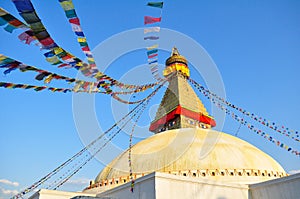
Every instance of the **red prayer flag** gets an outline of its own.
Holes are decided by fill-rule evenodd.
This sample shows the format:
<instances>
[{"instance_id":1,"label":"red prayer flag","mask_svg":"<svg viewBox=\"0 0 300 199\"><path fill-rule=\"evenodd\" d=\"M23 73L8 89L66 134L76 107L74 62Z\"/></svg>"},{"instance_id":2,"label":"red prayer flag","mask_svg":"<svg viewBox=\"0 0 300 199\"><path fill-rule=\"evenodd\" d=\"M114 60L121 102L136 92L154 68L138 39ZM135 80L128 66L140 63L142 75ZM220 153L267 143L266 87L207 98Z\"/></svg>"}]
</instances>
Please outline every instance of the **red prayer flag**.
<instances>
[{"instance_id":1,"label":"red prayer flag","mask_svg":"<svg viewBox=\"0 0 300 199\"><path fill-rule=\"evenodd\" d=\"M156 54L152 54L147 57L149 58L153 58L157 56L158 56L157 52Z\"/></svg>"},{"instance_id":2,"label":"red prayer flag","mask_svg":"<svg viewBox=\"0 0 300 199\"><path fill-rule=\"evenodd\" d=\"M53 39L50 37L47 38L42 40L40 40L40 43L45 46L48 46L54 43Z\"/></svg>"},{"instance_id":3,"label":"red prayer flag","mask_svg":"<svg viewBox=\"0 0 300 199\"><path fill-rule=\"evenodd\" d=\"M87 46L86 46L82 48L82 51L90 51L89 47Z\"/></svg>"},{"instance_id":4,"label":"red prayer flag","mask_svg":"<svg viewBox=\"0 0 300 199\"><path fill-rule=\"evenodd\" d=\"M80 23L79 18L71 18L73 19L69 19L69 22L73 24L80 25Z\"/></svg>"},{"instance_id":5,"label":"red prayer flag","mask_svg":"<svg viewBox=\"0 0 300 199\"><path fill-rule=\"evenodd\" d=\"M144 18L144 24L147 25L145 24L150 24L154 23L159 22L161 21L161 17L155 18L156 17L146 16Z\"/></svg>"},{"instance_id":6,"label":"red prayer flag","mask_svg":"<svg viewBox=\"0 0 300 199\"><path fill-rule=\"evenodd\" d=\"M23 25L23 23L16 19L13 20L8 22L10 24L16 27L19 27L17 26Z\"/></svg>"}]
</instances>

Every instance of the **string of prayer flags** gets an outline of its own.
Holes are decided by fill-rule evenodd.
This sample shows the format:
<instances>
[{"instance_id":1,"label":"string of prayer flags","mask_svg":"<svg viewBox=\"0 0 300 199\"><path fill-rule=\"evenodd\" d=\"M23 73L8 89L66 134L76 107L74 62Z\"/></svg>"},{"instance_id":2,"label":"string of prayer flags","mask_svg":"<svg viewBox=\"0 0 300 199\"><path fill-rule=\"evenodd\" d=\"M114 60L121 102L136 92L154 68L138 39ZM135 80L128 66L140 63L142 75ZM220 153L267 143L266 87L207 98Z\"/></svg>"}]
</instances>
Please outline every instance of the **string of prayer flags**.
<instances>
[{"instance_id":1,"label":"string of prayer flags","mask_svg":"<svg viewBox=\"0 0 300 199\"><path fill-rule=\"evenodd\" d=\"M75 68L80 71L86 76L94 77L99 81L103 78L108 81L109 86L103 87L110 93L110 86L113 86L117 86L124 89L136 89L143 88L143 86L133 85L127 85L117 81L110 77L97 70L97 68L93 69L89 67L96 67L92 55L88 46L81 47L89 59L88 60L89 64L86 64L76 57L57 45L56 43L50 36L37 14L30 0L12 0L15 6L19 12L22 17L31 28L27 35L22 35L25 42L30 43L27 37L28 35L36 38L42 47L43 50L48 50L44 54L48 62L55 65L59 68L65 67L66 68ZM80 24L79 19L71 18L70 22L75 24ZM75 16L76 12L71 11L72 15L68 14L68 16ZM149 88L154 85L150 84L147 87ZM70 8L69 4L64 8ZM14 68L12 68L6 72L8 73ZM155 83L158 84L159 82Z\"/></svg>"},{"instance_id":2,"label":"string of prayer flags","mask_svg":"<svg viewBox=\"0 0 300 199\"><path fill-rule=\"evenodd\" d=\"M150 27L147 25L152 24L157 24L157 22L161 22L162 10L163 6L163 2L149 2L148 1L147 6L156 8L160 8L160 15L159 17L145 16L144 19L144 26L145 24L144 33L145 34L144 39L147 43L147 50L148 64L151 72L155 79L160 80L162 79L159 74L158 71L158 58L157 60L158 54L158 44L160 28L158 25ZM157 42L155 43L150 43L152 42Z\"/></svg>"},{"instance_id":3,"label":"string of prayer flags","mask_svg":"<svg viewBox=\"0 0 300 199\"><path fill-rule=\"evenodd\" d=\"M148 2L147 5L148 6L159 8L163 8L163 2Z\"/></svg>"},{"instance_id":4,"label":"string of prayer flags","mask_svg":"<svg viewBox=\"0 0 300 199\"><path fill-rule=\"evenodd\" d=\"M74 155L66 161L50 172L39 180L12 197L13 199L21 198L25 195L40 187L44 183L50 181L48 180L57 174L65 168L67 169L67 166L71 164L71 170L70 166L66 173L65 173L53 182L57 185L53 188L56 189L62 185L82 168L86 164L112 140L125 126L129 122L134 118L141 109L141 105L147 100L149 101L152 96L163 86L161 85L153 91L150 95L145 98L145 100L137 105L131 110L122 118L113 125L89 144ZM99 148L99 141L106 135L110 138ZM89 149L93 148L97 150L91 154ZM79 161L73 163L76 159ZM111 132L115 129L116 132ZM79 160L77 159L80 157L82 158ZM94 146L98 146L97 148ZM47 186L49 187L53 185Z\"/></svg>"},{"instance_id":5,"label":"string of prayer flags","mask_svg":"<svg viewBox=\"0 0 300 199\"><path fill-rule=\"evenodd\" d=\"M261 130L257 128L253 125L237 115L224 106L227 104L222 105L220 101L217 99L211 97L210 91L206 89L195 81L190 79L190 82L202 93L209 99L219 108L224 111L227 115L231 115L233 119L246 126L252 131L263 137L265 139L290 152L295 155L300 157L300 152L290 147L278 140L277 140L270 135Z\"/></svg>"},{"instance_id":6,"label":"string of prayer flags","mask_svg":"<svg viewBox=\"0 0 300 199\"><path fill-rule=\"evenodd\" d=\"M60 80L64 80L68 83L76 83L73 90L75 92L101 93L110 94L113 90L109 89L110 83L105 83L107 84L102 86L107 87L106 91L100 91L97 87L98 82L89 82L75 79L53 73L31 66L26 65L20 62L13 59L0 54L0 68L9 68L3 72L5 73L3 74L8 74L9 72L13 70L18 69L22 72L32 71L38 73L35 78L36 80L40 81L44 80L44 84L49 84L53 79Z\"/></svg>"},{"instance_id":7,"label":"string of prayer flags","mask_svg":"<svg viewBox=\"0 0 300 199\"><path fill-rule=\"evenodd\" d=\"M298 131L295 131L284 126L280 125L281 126L276 125L276 123L263 118L258 116L243 109L233 104L218 96L210 91L206 89L201 85L196 82L190 78L189 77L189 81L202 93L207 97L213 100L218 101L229 107L233 108L233 109L238 111L254 120L254 121L258 122L263 125L275 131L276 132L280 133L298 142L300 142L300 136Z\"/></svg>"},{"instance_id":8,"label":"string of prayer flags","mask_svg":"<svg viewBox=\"0 0 300 199\"><path fill-rule=\"evenodd\" d=\"M80 45L83 52L86 56L89 64L87 67L90 71L92 73L88 75L93 76L98 72L96 65L96 64L91 51L90 51L86 37L85 37L81 27L80 25L80 21L76 13L74 5L72 1L73 0L59 0L61 6L65 12L66 16L68 19L73 31L77 37L77 40Z\"/></svg>"},{"instance_id":9,"label":"string of prayer flags","mask_svg":"<svg viewBox=\"0 0 300 199\"><path fill-rule=\"evenodd\" d=\"M137 116L135 120L131 130L129 142L128 157L129 171L131 183L130 190L132 192L134 191L134 187L135 183L133 174L132 159L132 142L133 134L135 130L137 123L141 117L146 108L149 103L151 99L166 82L165 80L160 86L149 95L140 102L140 105L142 102L142 105L141 110L134 115L134 116L138 115Z\"/></svg>"},{"instance_id":10,"label":"string of prayer flags","mask_svg":"<svg viewBox=\"0 0 300 199\"><path fill-rule=\"evenodd\" d=\"M263 138L284 149L299 157L300 157L300 152L292 148L280 141L272 137L272 136L257 128L253 125L229 110L224 106L220 105L222 104L213 99L212 102L219 108L224 111L227 115L231 115L233 119L240 123L244 125L249 129L259 135L263 137Z\"/></svg>"},{"instance_id":11,"label":"string of prayer flags","mask_svg":"<svg viewBox=\"0 0 300 199\"><path fill-rule=\"evenodd\" d=\"M28 26L19 20L8 12L2 8L0 8L0 26L5 26L4 29L5 30L8 32L12 33L14 29L29 29L19 35L18 38L23 42L26 44L30 44L33 41L37 40L32 31Z\"/></svg>"},{"instance_id":12,"label":"string of prayer flags","mask_svg":"<svg viewBox=\"0 0 300 199\"><path fill-rule=\"evenodd\" d=\"M206 89L195 81L191 79L188 80L202 93L209 99L211 99L213 103L217 104L219 107L224 107L222 108L227 114L230 113L230 110L224 106L231 107L233 106L230 102L225 103L223 103L227 101L225 100L213 93ZM291 135L287 133L283 134L286 135L288 137L292 138L294 140L299 142L299 133L296 131L297 132L293 135ZM279 145L282 146L284 146L285 149L292 152L293 153L294 153L298 156L300 156L300 154L298 151L292 150L288 150L290 148L283 144ZM253 125L250 125L250 130L255 130L255 132L261 132L261 130L257 130ZM244 124L248 123L249 125L249 122L246 122L243 118L239 120L241 121L245 121ZM269 139L273 142L275 139L270 138L268 136L268 140ZM276 131L275 128L271 128L271 129ZM247 116L251 115L250 113L245 115L247 115ZM237 110L238 109L234 108L233 110ZM268 127L270 126L266 125L264 125ZM229 106L230 103L232 106ZM274 126L275 122L274 124L271 124ZM252 119L254 118L249 117ZM256 121L258 120L253 119ZM278 143L279 141L275 142ZM234 114L233 111L232 114ZM236 118L238 117L236 116L235 116ZM263 136L265 134L264 132ZM266 138L265 135L264 138ZM222 103L223 105L220 104ZM239 111L241 112L240 109ZM243 111L242 112L244 115ZM219 103L220 105L218 105ZM293 132L295 132L294 130Z\"/></svg>"},{"instance_id":13,"label":"string of prayer flags","mask_svg":"<svg viewBox=\"0 0 300 199\"><path fill-rule=\"evenodd\" d=\"M27 25L20 21L12 15L2 8L0 8L0 26L5 26L4 29L5 30L10 33L12 33L15 29L22 28L24 29L27 28Z\"/></svg>"},{"instance_id":14,"label":"string of prayer flags","mask_svg":"<svg viewBox=\"0 0 300 199\"><path fill-rule=\"evenodd\" d=\"M18 88L23 89L32 89L38 92L46 89L47 90L54 92L60 92L64 93L71 92L72 90L68 88L58 88L43 86L37 86L25 84L19 84L4 82L0 82L0 87L6 88L9 89L14 89Z\"/></svg>"},{"instance_id":15,"label":"string of prayer flags","mask_svg":"<svg viewBox=\"0 0 300 199\"><path fill-rule=\"evenodd\" d=\"M41 45L43 50L48 50L49 53L47 57L46 55L46 60L50 63L54 65L57 65L62 63L65 62L70 66L78 69L81 65L82 61L63 49L61 47L62 51L60 54L52 53L54 51L58 48L60 48L53 39L48 32L41 21L41 20L38 16L30 0L13 0L13 2L15 6L19 12L21 16L29 25L31 30L29 32L27 31L23 35L22 34L20 39L24 41L25 39L25 43L30 43L30 38L27 37L29 36L33 37L37 39Z\"/></svg>"},{"instance_id":16,"label":"string of prayer flags","mask_svg":"<svg viewBox=\"0 0 300 199\"><path fill-rule=\"evenodd\" d=\"M112 93L111 97L112 95L112 97L120 102L124 103L125 104L136 104L141 102L145 100L143 99L135 101L127 101L120 98L116 93Z\"/></svg>"},{"instance_id":17,"label":"string of prayer flags","mask_svg":"<svg viewBox=\"0 0 300 199\"><path fill-rule=\"evenodd\" d=\"M71 83L75 81L75 79L73 78L71 78L60 75L55 74L48 71L31 66L29 66L16 60L0 54L0 68L6 68L8 69L4 71L4 74L7 74L13 70L18 69L22 72L32 71L35 72L39 73L35 78L35 79L40 81L46 78L44 82L49 84L52 79L62 80L66 80L69 83ZM9 71L9 72L6 71L10 70Z\"/></svg>"}]
</instances>

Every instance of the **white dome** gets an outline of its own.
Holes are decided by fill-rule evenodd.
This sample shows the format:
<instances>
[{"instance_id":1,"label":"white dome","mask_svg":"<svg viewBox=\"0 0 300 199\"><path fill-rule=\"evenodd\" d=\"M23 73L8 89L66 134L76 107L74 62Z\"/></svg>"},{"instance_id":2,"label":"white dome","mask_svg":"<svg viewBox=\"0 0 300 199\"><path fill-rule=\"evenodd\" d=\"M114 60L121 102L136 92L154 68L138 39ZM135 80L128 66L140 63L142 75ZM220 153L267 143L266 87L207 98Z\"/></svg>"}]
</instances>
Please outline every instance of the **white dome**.
<instances>
[{"instance_id":1,"label":"white dome","mask_svg":"<svg viewBox=\"0 0 300 199\"><path fill-rule=\"evenodd\" d=\"M186 128L166 131L152 136L138 143L132 147L132 170L134 175L141 176L155 171L169 173L177 175L185 175L229 182L248 184L272 179L287 175L283 168L271 157L254 146L242 140L231 135L209 129L198 129ZM116 158L100 172L94 183L100 183L108 180L125 179L129 177L128 151L126 151Z\"/></svg>"}]
</instances>

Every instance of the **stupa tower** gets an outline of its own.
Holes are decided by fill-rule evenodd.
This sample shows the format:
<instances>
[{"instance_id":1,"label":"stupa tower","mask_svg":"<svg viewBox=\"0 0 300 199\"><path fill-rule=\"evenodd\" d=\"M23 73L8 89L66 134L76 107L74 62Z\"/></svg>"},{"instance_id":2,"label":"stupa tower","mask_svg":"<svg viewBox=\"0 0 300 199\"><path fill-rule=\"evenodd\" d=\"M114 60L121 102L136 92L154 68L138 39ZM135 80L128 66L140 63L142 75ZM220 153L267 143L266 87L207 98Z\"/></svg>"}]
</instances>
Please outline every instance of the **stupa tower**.
<instances>
[{"instance_id":1,"label":"stupa tower","mask_svg":"<svg viewBox=\"0 0 300 199\"><path fill-rule=\"evenodd\" d=\"M209 116L207 111L202 102L196 94L190 85L187 80L190 75L187 59L181 55L180 55L176 47L173 47L171 56L167 59L165 64L166 66L163 72L163 75L170 78L168 87L159 106L155 119L151 123L149 130L155 133L159 133L167 130L185 128L210 128L215 126L216 124L213 118Z\"/></svg>"}]
</instances>

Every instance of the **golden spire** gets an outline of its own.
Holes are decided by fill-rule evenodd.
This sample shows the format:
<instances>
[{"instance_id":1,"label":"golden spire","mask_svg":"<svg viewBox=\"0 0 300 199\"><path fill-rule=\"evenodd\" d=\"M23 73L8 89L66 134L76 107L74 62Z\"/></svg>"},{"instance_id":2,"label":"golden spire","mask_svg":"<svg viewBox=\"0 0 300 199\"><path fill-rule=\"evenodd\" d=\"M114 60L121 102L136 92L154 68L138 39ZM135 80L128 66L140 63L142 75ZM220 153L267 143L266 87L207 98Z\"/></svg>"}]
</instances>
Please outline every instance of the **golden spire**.
<instances>
[{"instance_id":1,"label":"golden spire","mask_svg":"<svg viewBox=\"0 0 300 199\"><path fill-rule=\"evenodd\" d=\"M171 56L166 61L166 67L164 71L164 76L167 76L171 74L175 74L170 77L168 87L157 111L156 116L154 120L151 124L149 130L155 133L159 133L166 130L184 128L210 128L216 126L214 119L210 117L207 111L202 102L189 84L187 80L189 76L189 70L187 65L187 61L184 57L180 55L176 47L173 47Z\"/></svg>"}]
</instances>

